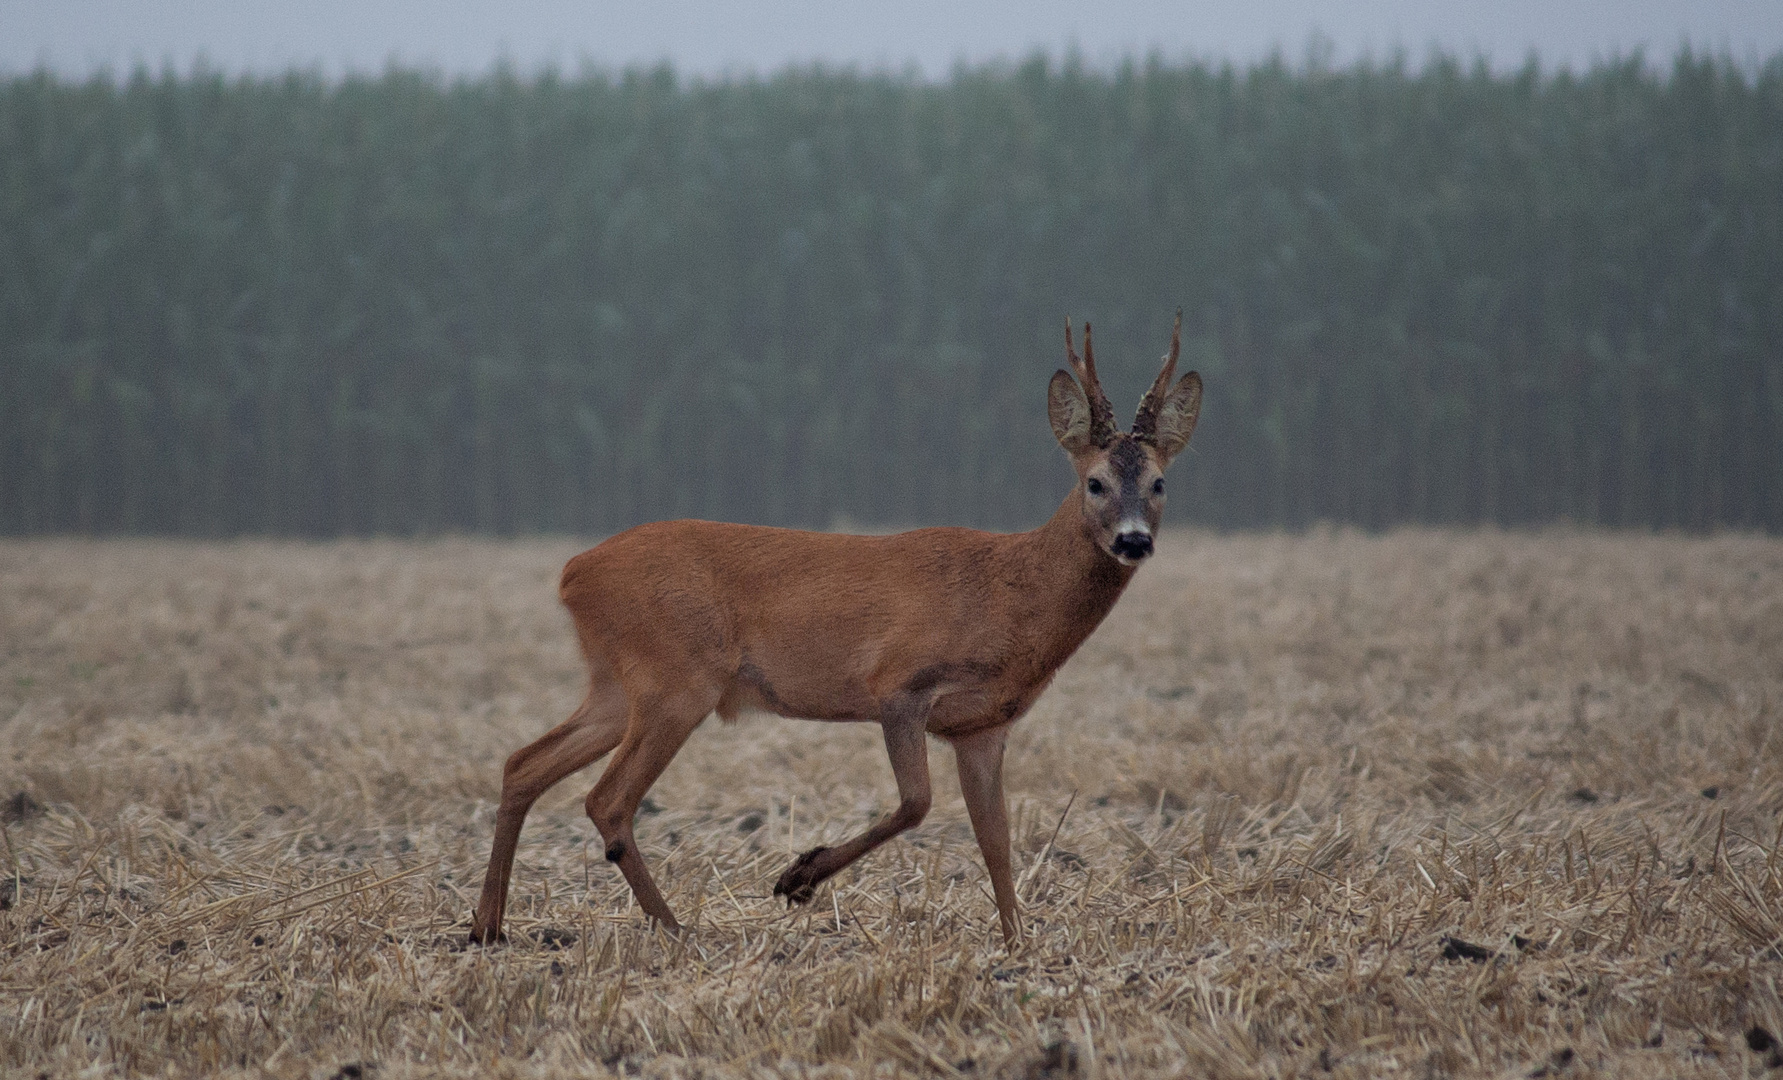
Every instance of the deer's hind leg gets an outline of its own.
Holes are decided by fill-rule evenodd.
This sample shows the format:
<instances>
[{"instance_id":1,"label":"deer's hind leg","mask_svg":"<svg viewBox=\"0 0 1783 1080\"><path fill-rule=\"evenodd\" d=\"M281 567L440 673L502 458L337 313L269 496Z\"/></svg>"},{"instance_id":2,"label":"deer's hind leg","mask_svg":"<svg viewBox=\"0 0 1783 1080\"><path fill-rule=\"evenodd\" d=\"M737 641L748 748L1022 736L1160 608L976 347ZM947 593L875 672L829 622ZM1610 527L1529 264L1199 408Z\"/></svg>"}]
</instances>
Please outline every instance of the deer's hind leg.
<instances>
[{"instance_id":1,"label":"deer's hind leg","mask_svg":"<svg viewBox=\"0 0 1783 1080\"><path fill-rule=\"evenodd\" d=\"M598 760L622 741L627 717L625 698L615 677L602 665L594 665L587 697L569 718L536 741L515 752L504 765L501 800L497 812L492 851L481 896L474 915L470 937L472 943L492 943L499 939L516 847L527 812L537 799L560 780Z\"/></svg>"},{"instance_id":2,"label":"deer's hind leg","mask_svg":"<svg viewBox=\"0 0 1783 1080\"><path fill-rule=\"evenodd\" d=\"M587 797L585 809L606 843L605 858L618 866L643 911L672 931L681 928L656 886L636 845L633 819L645 795L693 731L717 705L721 695L719 688L686 689L668 693L635 693L626 733L608 766Z\"/></svg>"}]
</instances>

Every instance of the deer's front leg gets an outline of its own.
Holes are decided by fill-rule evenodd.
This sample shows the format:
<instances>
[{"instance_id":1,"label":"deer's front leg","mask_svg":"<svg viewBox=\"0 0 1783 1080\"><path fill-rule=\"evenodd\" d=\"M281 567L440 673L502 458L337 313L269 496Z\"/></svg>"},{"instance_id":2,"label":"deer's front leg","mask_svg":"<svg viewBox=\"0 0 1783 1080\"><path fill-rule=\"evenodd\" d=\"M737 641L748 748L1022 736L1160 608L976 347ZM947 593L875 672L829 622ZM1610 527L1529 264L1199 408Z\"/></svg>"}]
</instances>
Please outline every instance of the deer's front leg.
<instances>
[{"instance_id":1,"label":"deer's front leg","mask_svg":"<svg viewBox=\"0 0 1783 1080\"><path fill-rule=\"evenodd\" d=\"M886 841L923 821L931 805L931 792L925 738L925 727L929 710L926 702L906 701L888 708L882 721L883 734L901 799L897 810L864 833L836 847L817 847L802 854L779 878L772 893L787 897L789 903L806 903L812 899L817 885Z\"/></svg>"},{"instance_id":2,"label":"deer's front leg","mask_svg":"<svg viewBox=\"0 0 1783 1080\"><path fill-rule=\"evenodd\" d=\"M953 741L961 789L991 882L1006 945L1013 946L1020 937L1016 892L1013 881L1009 828L1001 775L1008 726L1002 726L973 734Z\"/></svg>"}]
</instances>

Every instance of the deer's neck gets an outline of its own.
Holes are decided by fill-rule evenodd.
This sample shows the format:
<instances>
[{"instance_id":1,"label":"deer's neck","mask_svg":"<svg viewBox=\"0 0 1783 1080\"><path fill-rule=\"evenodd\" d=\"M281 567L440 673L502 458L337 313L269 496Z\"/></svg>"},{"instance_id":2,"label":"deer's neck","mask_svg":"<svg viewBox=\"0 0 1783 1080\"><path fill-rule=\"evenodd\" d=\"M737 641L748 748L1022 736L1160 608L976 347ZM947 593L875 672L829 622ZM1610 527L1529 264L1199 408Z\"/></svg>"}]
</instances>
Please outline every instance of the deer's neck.
<instances>
[{"instance_id":1,"label":"deer's neck","mask_svg":"<svg viewBox=\"0 0 1783 1080\"><path fill-rule=\"evenodd\" d=\"M1036 659L1048 675L1067 659L1108 614L1133 576L1134 568L1122 565L1098 547L1092 538L1083 513L1083 492L1081 483L1070 492L1050 520L1040 528L1016 537L1026 572L1020 575L1030 600L1026 632L1037 648Z\"/></svg>"}]
</instances>

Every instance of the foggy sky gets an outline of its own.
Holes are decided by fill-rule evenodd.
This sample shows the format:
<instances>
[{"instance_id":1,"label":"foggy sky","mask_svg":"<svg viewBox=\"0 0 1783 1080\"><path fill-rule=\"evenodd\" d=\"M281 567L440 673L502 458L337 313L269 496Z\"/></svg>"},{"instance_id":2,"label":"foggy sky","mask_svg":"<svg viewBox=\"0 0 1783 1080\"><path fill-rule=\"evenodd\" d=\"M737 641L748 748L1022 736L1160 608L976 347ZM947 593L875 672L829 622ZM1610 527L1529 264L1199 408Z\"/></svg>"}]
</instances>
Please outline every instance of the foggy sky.
<instances>
[{"instance_id":1,"label":"foggy sky","mask_svg":"<svg viewBox=\"0 0 1783 1080\"><path fill-rule=\"evenodd\" d=\"M1047 0L1019 4L1013 0L795 0L774 4L736 0L660 0L620 3L579 0L279 0L0 0L0 71L15 73L42 66L74 77L105 69L122 74L139 63L188 69L198 60L225 72L276 72L295 66L337 75L345 71L376 72L392 62L460 75L484 73L502 58L524 74L551 63L571 73L585 63L610 68L668 60L683 72L703 77L763 71L814 61L944 76L954 64L1075 50L1092 63L1106 64L1134 54L1252 61L1277 50L1293 62L1305 58L1313 41L1324 41L1333 63L1403 51L1415 63L1436 48L1465 57L1484 55L1498 68L1516 67L1534 51L1546 68L1588 66L1593 60L1640 51L1661 64L1686 42L1751 63L1783 52L1783 1L1767 0L1261 0L1245 3L1109 0L1093 5Z\"/></svg>"}]
</instances>

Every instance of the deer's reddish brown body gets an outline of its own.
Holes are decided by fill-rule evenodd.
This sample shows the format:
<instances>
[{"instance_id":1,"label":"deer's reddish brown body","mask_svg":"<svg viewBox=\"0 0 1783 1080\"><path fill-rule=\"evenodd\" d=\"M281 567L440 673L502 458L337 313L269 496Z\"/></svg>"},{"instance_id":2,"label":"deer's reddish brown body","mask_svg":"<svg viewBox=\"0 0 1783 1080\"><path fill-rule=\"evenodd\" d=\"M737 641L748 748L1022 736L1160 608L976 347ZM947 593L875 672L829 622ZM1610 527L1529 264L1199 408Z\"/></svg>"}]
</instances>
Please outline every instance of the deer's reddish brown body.
<instances>
[{"instance_id":1,"label":"deer's reddish brown body","mask_svg":"<svg viewBox=\"0 0 1783 1080\"><path fill-rule=\"evenodd\" d=\"M683 673L705 673L708 708L727 720L750 708L792 717L821 720L880 721L884 712L916 697L929 708L925 727L930 734L954 739L1015 720L1112 605L1133 572L1093 548L1078 530L1044 529L1012 536L941 527L882 537L848 536L698 521L649 524L619 535L567 564L560 596L583 629L583 643L610 658L677 656Z\"/></svg>"},{"instance_id":2,"label":"deer's reddish brown body","mask_svg":"<svg viewBox=\"0 0 1783 1080\"><path fill-rule=\"evenodd\" d=\"M1006 729L1029 709L1057 670L1110 610L1150 548L1163 506L1162 469L1188 439L1198 412L1201 382L1193 372L1171 387L1179 336L1129 435L1116 431L1097 380L1087 325L1083 360L1067 349L1082 386L1061 370L1049 390L1049 418L1080 479L1046 525L1019 535L940 527L881 537L848 536L700 521L661 522L628 530L569 561L559 592L573 618L590 673L590 692L573 716L507 761L491 860L470 936L484 943L498 938L515 848L526 810L552 784L612 751L613 759L587 798L586 809L645 912L672 928L677 925L636 848L631 821L644 795L695 727L713 711L728 720L749 709L798 718L880 723L901 797L895 813L845 844L806 852L779 878L775 893L806 902L821 881L924 817L931 801L925 737L938 736L954 745L962 788L1008 938L1019 933L1000 770Z\"/></svg>"}]
</instances>

